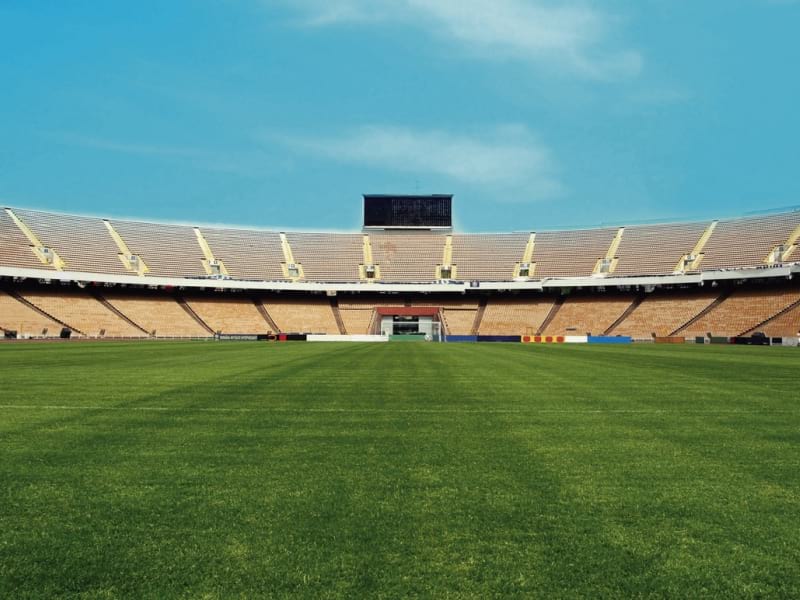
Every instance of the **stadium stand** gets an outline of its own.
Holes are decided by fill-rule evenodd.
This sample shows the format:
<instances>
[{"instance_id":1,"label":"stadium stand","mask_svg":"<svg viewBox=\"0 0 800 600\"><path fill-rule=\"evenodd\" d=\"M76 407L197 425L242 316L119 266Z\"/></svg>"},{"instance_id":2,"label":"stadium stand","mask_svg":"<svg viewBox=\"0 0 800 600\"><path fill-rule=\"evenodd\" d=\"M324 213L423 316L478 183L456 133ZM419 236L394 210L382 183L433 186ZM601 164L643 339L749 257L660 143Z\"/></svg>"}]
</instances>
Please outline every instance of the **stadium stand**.
<instances>
[{"instance_id":1,"label":"stadium stand","mask_svg":"<svg viewBox=\"0 0 800 600\"><path fill-rule=\"evenodd\" d=\"M24 210L16 210L15 213L19 219L25 223L44 245L54 249L65 262L64 270L92 273L127 274L128 272L118 258L119 252L102 219Z\"/></svg>"},{"instance_id":2,"label":"stadium stand","mask_svg":"<svg viewBox=\"0 0 800 600\"><path fill-rule=\"evenodd\" d=\"M6 292L0 290L0 327L7 331L16 331L19 337L58 337L63 325L48 317L41 312L37 311Z\"/></svg>"},{"instance_id":3,"label":"stadium stand","mask_svg":"<svg viewBox=\"0 0 800 600\"><path fill-rule=\"evenodd\" d=\"M382 282L428 282L436 280L436 268L442 261L446 236L442 234L421 232L416 234L404 233L370 233L374 263L379 265Z\"/></svg>"},{"instance_id":4,"label":"stadium stand","mask_svg":"<svg viewBox=\"0 0 800 600\"><path fill-rule=\"evenodd\" d=\"M208 337L209 333L187 314L180 305L171 295L163 294L135 295L110 292L104 292L103 296L107 301L154 337L185 338Z\"/></svg>"},{"instance_id":5,"label":"stadium stand","mask_svg":"<svg viewBox=\"0 0 800 600\"><path fill-rule=\"evenodd\" d=\"M30 243L11 218L4 210L0 209L0 266L37 269L48 268L39 260L31 249Z\"/></svg>"},{"instance_id":6,"label":"stadium stand","mask_svg":"<svg viewBox=\"0 0 800 600\"><path fill-rule=\"evenodd\" d=\"M800 303L794 303L785 309L763 323L759 324L744 334L749 335L755 332L760 332L768 336L793 337L800 337Z\"/></svg>"},{"instance_id":7,"label":"stadium stand","mask_svg":"<svg viewBox=\"0 0 800 600\"><path fill-rule=\"evenodd\" d=\"M213 252L215 258L222 261L230 276L239 279L265 281L276 281L285 279L280 265L284 260L281 245L280 235L275 232L238 229L225 229L206 227L200 227L202 234Z\"/></svg>"},{"instance_id":8,"label":"stadium stand","mask_svg":"<svg viewBox=\"0 0 800 600\"><path fill-rule=\"evenodd\" d=\"M601 335L617 321L634 302L635 296L629 294L619 295L611 292L606 294L578 295L567 297L551 321L544 329L542 333L546 335Z\"/></svg>"},{"instance_id":9,"label":"stadium stand","mask_svg":"<svg viewBox=\"0 0 800 600\"><path fill-rule=\"evenodd\" d=\"M370 308L342 309L340 306L340 312L345 328L347 334L354 335L362 335L370 333L370 326L373 321L374 309Z\"/></svg>"},{"instance_id":10,"label":"stadium stand","mask_svg":"<svg viewBox=\"0 0 800 600\"><path fill-rule=\"evenodd\" d=\"M293 252L295 260L303 267L305 279L311 281L338 282L359 281L359 265L364 262L363 253L363 236L358 234L318 233L290 233L286 234Z\"/></svg>"},{"instance_id":11,"label":"stadium stand","mask_svg":"<svg viewBox=\"0 0 800 600\"><path fill-rule=\"evenodd\" d=\"M586 277L592 275L598 260L605 256L618 230L614 228L567 231L554 231L537 233L533 258L535 269L532 276L539 279L547 277Z\"/></svg>"},{"instance_id":12,"label":"stadium stand","mask_svg":"<svg viewBox=\"0 0 800 600\"><path fill-rule=\"evenodd\" d=\"M755 267L765 264L767 257L774 248L785 243L800 224L800 211L787 213L722 221L719 222L704 251L705 255L701 265L703 270ZM800 255L795 251L792 259L800 262Z\"/></svg>"},{"instance_id":13,"label":"stadium stand","mask_svg":"<svg viewBox=\"0 0 800 600\"><path fill-rule=\"evenodd\" d=\"M141 257L149 269L149 275L171 277L204 277L208 275L203 266L204 257L193 228L188 226L159 224L140 222L111 220L112 224L133 253Z\"/></svg>"},{"instance_id":14,"label":"stadium stand","mask_svg":"<svg viewBox=\"0 0 800 600\"><path fill-rule=\"evenodd\" d=\"M431 282L437 279L437 269L447 257L448 239L452 240L450 258L459 280L505 281L514 279L514 269L524 256L530 233L448 235L437 231L368 233L373 264L379 265L381 282ZM800 262L800 251L796 251L796 239L800 234L800 211L771 215L719 221L702 250L701 270L763 267L774 248L784 246L781 260ZM102 219L21 209L10 209L45 245L57 251L69 270L110 274L127 274L119 248ZM209 275L202 262L208 259L193 227L112 219L109 223L125 245L148 265L150 276L198 278ZM614 276L671 275L683 256L692 251L710 223L706 222L625 227L616 250ZM200 226L199 231L216 260L222 261L230 278L257 281L279 281L288 279L281 265L287 257L278 232ZM617 227L568 231L547 231L536 233L532 256L532 279L592 276L598 261L613 250ZM304 280L326 282L358 282L366 252L362 234L289 232L286 236L287 245L294 253L294 261L303 266ZM4 210L0 212L0 266L46 269L31 248L31 243Z\"/></svg>"},{"instance_id":15,"label":"stadium stand","mask_svg":"<svg viewBox=\"0 0 800 600\"><path fill-rule=\"evenodd\" d=\"M442 311L442 316L445 326L445 333L452 335L467 335L472 334L477 312L477 306L469 308L449 307L444 307Z\"/></svg>"},{"instance_id":16,"label":"stadium stand","mask_svg":"<svg viewBox=\"0 0 800 600\"><path fill-rule=\"evenodd\" d=\"M245 297L227 297L216 298L208 297L199 298L191 297L186 298L188 304L195 313L215 332L226 334L263 334L271 332L271 328L259 312L252 299Z\"/></svg>"},{"instance_id":17,"label":"stadium stand","mask_svg":"<svg viewBox=\"0 0 800 600\"><path fill-rule=\"evenodd\" d=\"M21 295L24 299L60 321L69 325L75 332L88 337L125 337L137 338L146 337L145 333L122 318L97 299L86 293L72 290L62 290L58 291L24 291Z\"/></svg>"},{"instance_id":18,"label":"stadium stand","mask_svg":"<svg viewBox=\"0 0 800 600\"><path fill-rule=\"evenodd\" d=\"M678 330L714 302L720 295L720 291L690 291L672 290L648 294L640 304L634 308L627 318L610 331L608 334L630 336L636 339L647 339L654 336L665 337Z\"/></svg>"},{"instance_id":19,"label":"stadium stand","mask_svg":"<svg viewBox=\"0 0 800 600\"><path fill-rule=\"evenodd\" d=\"M744 334L782 311L800 299L800 290L795 288L791 289L742 289L736 290L706 314L675 333L689 337L696 337L708 335L730 337Z\"/></svg>"},{"instance_id":20,"label":"stadium stand","mask_svg":"<svg viewBox=\"0 0 800 600\"><path fill-rule=\"evenodd\" d=\"M619 276L655 275L673 273L683 256L690 254L707 227L709 223L684 223L629 227L625 229L617 255L618 261L613 274Z\"/></svg>"},{"instance_id":21,"label":"stadium stand","mask_svg":"<svg viewBox=\"0 0 800 600\"><path fill-rule=\"evenodd\" d=\"M457 265L457 278L468 280L500 281L512 279L515 264L519 262L523 255L530 234L473 234L471 235L453 235L452 242L452 264Z\"/></svg>"},{"instance_id":22,"label":"stadium stand","mask_svg":"<svg viewBox=\"0 0 800 600\"><path fill-rule=\"evenodd\" d=\"M0 210L0 271L0 329L24 336L57 337L66 326L78 337L211 337L216 331L228 334L298 333L365 334L379 331L378 307L437 307L443 331L452 335L610 335L637 338L714 336L722 338L760 332L779 337L797 336L800 293L796 280L799 260L800 211L720 221L510 234L454 234L445 231L368 231L364 233L283 233L245 229L184 226L67 215L24 209ZM369 282L365 268L375 265L375 280ZM527 275L520 272L526 263L532 265Z\"/></svg>"},{"instance_id":23,"label":"stadium stand","mask_svg":"<svg viewBox=\"0 0 800 600\"><path fill-rule=\"evenodd\" d=\"M330 303L326 298L309 298L271 298L263 299L262 303L282 332L297 333L340 334Z\"/></svg>"},{"instance_id":24,"label":"stadium stand","mask_svg":"<svg viewBox=\"0 0 800 600\"><path fill-rule=\"evenodd\" d=\"M479 334L488 335L537 334L552 309L555 301L555 297L549 296L517 298L507 298L499 297L490 299L486 306L481 323Z\"/></svg>"}]
</instances>

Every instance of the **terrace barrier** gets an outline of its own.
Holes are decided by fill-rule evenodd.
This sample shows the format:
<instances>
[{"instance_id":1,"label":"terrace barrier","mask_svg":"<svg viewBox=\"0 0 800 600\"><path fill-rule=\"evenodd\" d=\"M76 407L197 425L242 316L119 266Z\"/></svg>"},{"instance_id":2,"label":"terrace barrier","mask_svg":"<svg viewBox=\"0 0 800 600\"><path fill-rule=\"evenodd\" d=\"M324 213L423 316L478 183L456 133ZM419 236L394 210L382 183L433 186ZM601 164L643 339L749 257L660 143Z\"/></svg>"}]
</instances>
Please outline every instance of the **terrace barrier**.
<instances>
[{"instance_id":1,"label":"terrace barrier","mask_svg":"<svg viewBox=\"0 0 800 600\"><path fill-rule=\"evenodd\" d=\"M306 341L307 337L307 334L291 333L282 333L278 335L278 341Z\"/></svg>"},{"instance_id":2,"label":"terrace barrier","mask_svg":"<svg viewBox=\"0 0 800 600\"><path fill-rule=\"evenodd\" d=\"M686 341L684 337L676 336L669 336L667 337L655 337L654 339L655 343L664 344L684 344Z\"/></svg>"},{"instance_id":3,"label":"terrace barrier","mask_svg":"<svg viewBox=\"0 0 800 600\"><path fill-rule=\"evenodd\" d=\"M738 345L770 345L770 338L762 336L754 336L750 337L735 337L731 339L731 343Z\"/></svg>"},{"instance_id":4,"label":"terrace barrier","mask_svg":"<svg viewBox=\"0 0 800 600\"><path fill-rule=\"evenodd\" d=\"M537 335L533 336L529 335L524 335L520 340L524 343L566 343L566 336L543 336Z\"/></svg>"},{"instance_id":5,"label":"terrace barrier","mask_svg":"<svg viewBox=\"0 0 800 600\"><path fill-rule=\"evenodd\" d=\"M380 335L324 335L310 334L306 336L307 341L312 342L365 342L369 343L382 342L388 342L390 338Z\"/></svg>"},{"instance_id":6,"label":"terrace barrier","mask_svg":"<svg viewBox=\"0 0 800 600\"><path fill-rule=\"evenodd\" d=\"M629 336L588 336L588 343L593 344L628 344L632 343L632 338Z\"/></svg>"},{"instance_id":7,"label":"terrace barrier","mask_svg":"<svg viewBox=\"0 0 800 600\"><path fill-rule=\"evenodd\" d=\"M446 335L446 342L477 342L479 337L475 335Z\"/></svg>"},{"instance_id":8,"label":"terrace barrier","mask_svg":"<svg viewBox=\"0 0 800 600\"><path fill-rule=\"evenodd\" d=\"M515 342L519 343L522 337L518 335L515 336L511 335L480 335L476 337L478 342Z\"/></svg>"}]
</instances>

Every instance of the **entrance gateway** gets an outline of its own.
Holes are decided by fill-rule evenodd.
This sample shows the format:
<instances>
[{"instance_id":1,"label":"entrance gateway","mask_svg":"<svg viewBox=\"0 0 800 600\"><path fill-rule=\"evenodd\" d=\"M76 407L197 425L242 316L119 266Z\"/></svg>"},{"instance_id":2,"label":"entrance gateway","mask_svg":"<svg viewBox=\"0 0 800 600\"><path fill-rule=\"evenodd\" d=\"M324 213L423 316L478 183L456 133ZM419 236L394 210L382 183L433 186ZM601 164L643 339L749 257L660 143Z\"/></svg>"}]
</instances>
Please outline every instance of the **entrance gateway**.
<instances>
[{"instance_id":1,"label":"entrance gateway","mask_svg":"<svg viewBox=\"0 0 800 600\"><path fill-rule=\"evenodd\" d=\"M442 341L442 316L440 307L377 307L375 323L379 328L377 333L397 339L437 341Z\"/></svg>"}]
</instances>

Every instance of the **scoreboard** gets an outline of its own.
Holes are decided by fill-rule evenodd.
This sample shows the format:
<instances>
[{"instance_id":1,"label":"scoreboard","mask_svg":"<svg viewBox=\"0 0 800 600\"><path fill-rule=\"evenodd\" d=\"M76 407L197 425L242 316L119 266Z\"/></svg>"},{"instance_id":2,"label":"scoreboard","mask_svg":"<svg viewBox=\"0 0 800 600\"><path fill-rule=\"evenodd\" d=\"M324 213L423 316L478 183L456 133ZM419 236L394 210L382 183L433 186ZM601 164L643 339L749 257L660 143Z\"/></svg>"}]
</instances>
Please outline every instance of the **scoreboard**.
<instances>
[{"instance_id":1,"label":"scoreboard","mask_svg":"<svg viewBox=\"0 0 800 600\"><path fill-rule=\"evenodd\" d=\"M364 228L452 228L452 195L364 195Z\"/></svg>"}]
</instances>

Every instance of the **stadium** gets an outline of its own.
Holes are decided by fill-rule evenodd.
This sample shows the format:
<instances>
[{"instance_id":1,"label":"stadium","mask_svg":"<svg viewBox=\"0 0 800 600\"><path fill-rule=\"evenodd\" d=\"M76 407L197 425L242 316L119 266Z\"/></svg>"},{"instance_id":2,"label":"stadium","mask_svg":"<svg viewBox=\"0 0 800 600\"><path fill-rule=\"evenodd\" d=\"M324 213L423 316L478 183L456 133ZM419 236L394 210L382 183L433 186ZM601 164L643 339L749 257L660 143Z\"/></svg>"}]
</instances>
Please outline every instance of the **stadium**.
<instances>
[{"instance_id":1,"label":"stadium","mask_svg":"<svg viewBox=\"0 0 800 600\"><path fill-rule=\"evenodd\" d=\"M799 1L698 2L561 0L223 0L108 2L33 2L0 0L0 406L0 600L309 598L346 599L800 598L800 86L787 66L800 62Z\"/></svg>"},{"instance_id":2,"label":"stadium","mask_svg":"<svg viewBox=\"0 0 800 600\"><path fill-rule=\"evenodd\" d=\"M797 358L800 321L800 211L700 222L492 234L460 234L451 228L451 196L375 196L364 198L364 228L348 234L182 225L52 213L9 207L0 212L0 315L5 437L2 590L9 597L43 596L420 595L792 596L798 591L796 517Z\"/></svg>"},{"instance_id":3,"label":"stadium","mask_svg":"<svg viewBox=\"0 0 800 600\"><path fill-rule=\"evenodd\" d=\"M680 342L796 345L800 329L800 269L800 211L746 218L566 231L530 231L501 234L460 234L452 231L452 196L364 196L364 225L361 233L283 232L154 223L54 214L7 207L0 215L0 276L4 277L2 327L7 338L149 338L268 337L275 340L412 340L581 343Z\"/></svg>"}]
</instances>

